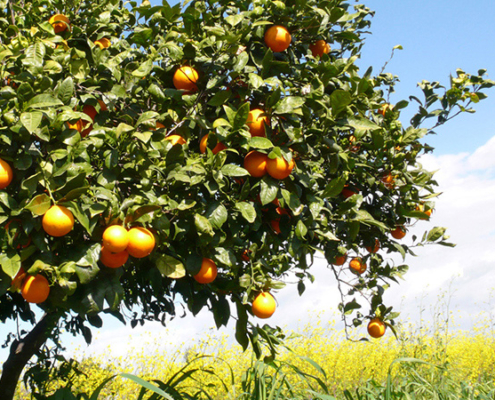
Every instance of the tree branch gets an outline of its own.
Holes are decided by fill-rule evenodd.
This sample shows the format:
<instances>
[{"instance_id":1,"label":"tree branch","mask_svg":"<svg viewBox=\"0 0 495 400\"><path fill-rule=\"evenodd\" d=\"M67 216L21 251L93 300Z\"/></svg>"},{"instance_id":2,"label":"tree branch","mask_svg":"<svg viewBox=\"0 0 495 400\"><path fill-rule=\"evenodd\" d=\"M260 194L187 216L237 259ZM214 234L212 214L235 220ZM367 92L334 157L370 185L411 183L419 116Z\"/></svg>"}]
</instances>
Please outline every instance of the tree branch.
<instances>
[{"instance_id":1,"label":"tree branch","mask_svg":"<svg viewBox=\"0 0 495 400\"><path fill-rule=\"evenodd\" d=\"M2 395L2 400L13 400L16 388L22 372L24 368L33 355L35 355L46 341L57 324L60 317L59 313L46 313L34 327L23 339L14 341L11 346L9 356L2 366L2 374L0 378L0 392Z\"/></svg>"}]
</instances>

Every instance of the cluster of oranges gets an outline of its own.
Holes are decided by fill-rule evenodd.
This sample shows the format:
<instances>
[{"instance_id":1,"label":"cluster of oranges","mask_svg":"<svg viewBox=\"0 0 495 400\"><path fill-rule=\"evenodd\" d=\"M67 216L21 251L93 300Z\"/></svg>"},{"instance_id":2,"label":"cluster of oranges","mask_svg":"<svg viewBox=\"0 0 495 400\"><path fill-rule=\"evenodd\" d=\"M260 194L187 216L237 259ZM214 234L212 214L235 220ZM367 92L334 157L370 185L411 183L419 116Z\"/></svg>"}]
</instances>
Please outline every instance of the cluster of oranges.
<instances>
[{"instance_id":1,"label":"cluster of oranges","mask_svg":"<svg viewBox=\"0 0 495 400\"><path fill-rule=\"evenodd\" d=\"M144 227L133 227L129 230L119 225L111 225L105 229L102 238L102 246L100 254L100 260L105 267L114 268L118 268L123 266L127 261L130 255L135 258L143 258L149 255L153 250L155 246L155 238L152 232Z\"/></svg>"},{"instance_id":2,"label":"cluster of oranges","mask_svg":"<svg viewBox=\"0 0 495 400\"><path fill-rule=\"evenodd\" d=\"M129 230L119 225L111 225L103 232L100 262L108 268L118 268L123 266L130 256L137 258L144 258L152 252L155 246L155 238L152 232L143 227L133 227ZM267 174L280 181L289 177L295 167L294 159L288 161L283 157L269 158L267 154L253 150L244 157L244 167L253 178L261 178ZM50 289L48 281L43 275L28 276L22 268L13 281L13 286L19 288L27 302L40 303L47 299ZM43 215L42 226L46 233L55 237L60 237L69 233L74 227L74 216L70 210L60 205L54 205ZM187 95L198 91L199 72L189 66L182 66L176 70L173 76L174 87ZM289 48L292 38L287 28L279 25L275 25L266 30L264 38L265 43L273 52L282 52ZM261 291L252 302L252 313L259 318L269 318L276 310L276 301L268 291ZM247 123L251 137L265 137L265 127L270 125L270 120L263 109L255 108L249 111ZM200 270L193 278L199 283L208 284L214 281L218 273L216 264L210 258L203 258ZM71 30L69 19L64 14L56 14L48 20L57 35ZM6 188L13 179L12 167L0 158L0 189ZM309 46L313 57L320 57L331 52L330 45L323 40L319 40ZM372 337L379 337L384 334L386 325L376 317L368 324L368 331ZM94 127L80 119L74 123L67 123L69 129L75 129L85 138ZM349 268L359 274L366 272L366 265L361 258L355 257L350 261ZM84 104L83 110L94 122L98 112L94 105ZM111 41L104 36L93 43L102 50L111 46ZM187 141L179 135L168 135L165 139L175 144L183 145ZM395 239L402 239L406 233L404 226L399 226L390 233ZM382 177L382 181L387 188L393 188L395 178L389 174ZM199 151L204 154L207 150L209 135L201 137ZM214 155L228 148L225 144L218 142L212 150ZM271 221L272 228L278 235L280 231L280 218ZM343 265L347 259L347 254L336 257L334 265ZM276 212L280 215L289 215L288 211L277 205ZM368 252L377 253L380 245L377 239L374 248L368 247ZM357 193L346 187L343 192L345 198ZM107 105L101 100L97 100L101 111L107 111ZM391 110L391 106L378 111L382 115ZM156 129L164 129L164 125L157 122ZM247 253L242 258L249 260Z\"/></svg>"}]
</instances>

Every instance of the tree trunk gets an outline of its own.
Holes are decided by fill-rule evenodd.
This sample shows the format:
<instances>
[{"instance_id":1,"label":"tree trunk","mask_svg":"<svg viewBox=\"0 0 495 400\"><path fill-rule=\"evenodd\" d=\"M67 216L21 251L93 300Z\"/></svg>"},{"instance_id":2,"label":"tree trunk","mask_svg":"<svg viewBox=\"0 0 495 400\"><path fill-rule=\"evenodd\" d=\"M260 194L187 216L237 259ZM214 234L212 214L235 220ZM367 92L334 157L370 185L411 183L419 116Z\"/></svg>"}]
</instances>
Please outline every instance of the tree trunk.
<instances>
[{"instance_id":1,"label":"tree trunk","mask_svg":"<svg viewBox=\"0 0 495 400\"><path fill-rule=\"evenodd\" d=\"M56 313L46 313L28 334L20 341L16 340L12 343L9 356L2 366L2 374L0 378L0 396L2 400L13 400L16 388L22 372L24 368L33 355L35 355L48 338L59 320L60 315Z\"/></svg>"}]
</instances>

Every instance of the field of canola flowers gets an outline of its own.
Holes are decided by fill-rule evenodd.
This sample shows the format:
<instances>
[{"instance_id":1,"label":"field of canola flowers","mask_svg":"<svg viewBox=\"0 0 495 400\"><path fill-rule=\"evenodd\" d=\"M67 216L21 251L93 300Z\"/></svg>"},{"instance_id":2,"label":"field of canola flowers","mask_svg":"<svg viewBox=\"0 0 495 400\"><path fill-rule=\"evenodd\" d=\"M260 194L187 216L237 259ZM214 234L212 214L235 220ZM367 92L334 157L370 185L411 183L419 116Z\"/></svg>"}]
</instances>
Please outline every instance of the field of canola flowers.
<instances>
[{"instance_id":1,"label":"field of canola flowers","mask_svg":"<svg viewBox=\"0 0 495 400\"><path fill-rule=\"evenodd\" d=\"M413 393L415 397L406 397L413 399L490 399L495 395L495 331L491 320L480 321L471 331L449 331L449 322L434 324L428 327L401 326L397 340L391 333L382 339L369 342L346 340L344 332L335 328L334 322L325 322L320 319L297 332L289 332L288 349L281 349L279 362L272 366L265 364L262 371L269 385L275 385L274 375L286 377L297 396L280 398L312 399L308 392L311 388L324 393L314 378L301 379L300 374L293 373L295 368L319 378L330 394L338 399L378 399L389 372L399 397L405 392ZM79 373L71 378L73 391L90 394L106 378L118 373L131 373L149 380L166 381L183 368L196 371L177 386L200 398L224 399L252 399L246 392L247 372L253 373L254 359L249 351L244 352L226 336L207 335L197 343L184 344L183 348L171 353L159 351L160 343L150 343L144 351L130 351L127 355L109 360L104 355L80 360ZM133 399L138 398L140 386L121 377L109 382L98 399L115 400ZM54 379L50 382L51 389L63 386L65 382ZM425 362L392 362L405 358L414 358ZM24 392L17 399L29 399L29 395ZM309 358L320 366L320 370L305 358ZM368 397L357 397L366 392Z\"/></svg>"}]
</instances>

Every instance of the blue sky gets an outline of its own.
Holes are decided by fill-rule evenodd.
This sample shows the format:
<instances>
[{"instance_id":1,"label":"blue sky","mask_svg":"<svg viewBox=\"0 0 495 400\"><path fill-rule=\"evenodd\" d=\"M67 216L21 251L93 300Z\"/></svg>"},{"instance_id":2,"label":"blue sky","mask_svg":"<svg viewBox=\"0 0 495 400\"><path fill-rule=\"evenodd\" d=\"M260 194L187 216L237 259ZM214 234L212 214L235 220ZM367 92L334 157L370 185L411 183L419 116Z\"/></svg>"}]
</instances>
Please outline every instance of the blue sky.
<instances>
[{"instance_id":1,"label":"blue sky","mask_svg":"<svg viewBox=\"0 0 495 400\"><path fill-rule=\"evenodd\" d=\"M425 140L436 148L434 155L426 157L423 161L427 169L440 170L437 175L443 195L438 202L431 222L420 222L411 230L418 234L435 226L447 226L454 242L459 245L454 249L434 247L417 249L418 257L407 261L411 267L405 282L392 288L387 296L388 302L404 312L404 318L409 316L416 321L420 304L434 304L438 295L450 288L455 293L452 305L465 318L462 327L471 328L469 317L482 310L495 310L492 304L488 304L495 276L494 270L495 257L489 249L493 246L495 219L494 203L495 199L495 162L492 155L495 150L495 130L495 89L488 92L489 98L476 105L477 113L461 115L437 131L438 135L429 137ZM495 0L481 0L470 2L456 0L370 0L362 2L376 12L359 65L363 72L371 65L377 73L389 58L393 46L401 44L404 49L397 52L385 71L399 76L400 81L392 98L392 104L411 95L421 95L416 83L422 80L439 81L448 86L449 77L458 67L474 74L479 68L487 68L490 79L495 79L495 29L493 23L495 12ZM308 320L310 314L319 313L325 318L338 320L336 309L339 300L328 269L322 264L315 267L317 280L300 299L292 286L277 293L278 311L269 322L274 325L293 327ZM202 313L196 318L176 319L170 323L166 335L158 324L148 324L133 331L114 320L106 318L103 330L96 334L100 339L87 349L88 353L109 351L118 354L124 352L138 333L147 336L165 337L171 346L180 346L182 341L198 336L214 324L210 313ZM414 110L412 106L403 112L402 120L405 126ZM84 344L66 336L65 343L71 347ZM4 338L3 333L14 327L9 324L1 328L0 343ZM8 351L0 349L0 360L4 360ZM232 336L232 327L223 330Z\"/></svg>"}]
</instances>

